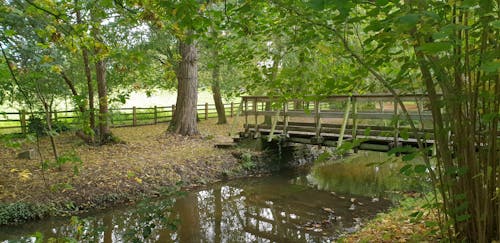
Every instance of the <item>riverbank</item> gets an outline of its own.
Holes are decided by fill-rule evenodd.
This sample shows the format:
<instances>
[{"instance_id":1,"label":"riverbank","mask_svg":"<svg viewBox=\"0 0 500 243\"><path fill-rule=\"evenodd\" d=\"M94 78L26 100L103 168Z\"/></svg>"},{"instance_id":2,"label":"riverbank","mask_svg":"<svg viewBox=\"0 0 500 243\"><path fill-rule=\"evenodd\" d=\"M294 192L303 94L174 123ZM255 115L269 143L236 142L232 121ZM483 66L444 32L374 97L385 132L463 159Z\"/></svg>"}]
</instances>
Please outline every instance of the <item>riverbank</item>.
<instances>
[{"instance_id":1,"label":"riverbank","mask_svg":"<svg viewBox=\"0 0 500 243\"><path fill-rule=\"evenodd\" d=\"M421 195L414 197L411 195L400 201L399 205L395 206L385 213L379 213L375 218L371 220L358 231L340 238L338 242L344 243L361 242L359 243L370 242L438 242L442 241L437 222L437 217L435 212L430 212L428 208L423 208L423 205L430 203Z\"/></svg>"},{"instance_id":2,"label":"riverbank","mask_svg":"<svg viewBox=\"0 0 500 243\"><path fill-rule=\"evenodd\" d=\"M251 161L245 162L238 158L242 152L231 149L217 149L214 145L221 142L226 142L232 140L228 135L231 125L216 125L216 119L210 119L199 123L200 137L190 138L165 133L168 124L134 127L113 128L111 132L126 143L98 147L90 146L84 143L72 133L63 133L56 137L57 149L64 159L60 170L53 160L52 150L46 137L41 139L39 152L43 155L33 159L24 159L16 158L19 152L37 148L35 142L24 141L17 147L9 147L3 142L0 146L0 172L3 176L0 180L0 224L13 224L50 215L71 215L90 209L107 207L118 204L133 202L145 197L153 197L159 195L161 188L173 185L181 180L188 187L204 184L239 176L248 175L252 166Z\"/></svg>"}]
</instances>

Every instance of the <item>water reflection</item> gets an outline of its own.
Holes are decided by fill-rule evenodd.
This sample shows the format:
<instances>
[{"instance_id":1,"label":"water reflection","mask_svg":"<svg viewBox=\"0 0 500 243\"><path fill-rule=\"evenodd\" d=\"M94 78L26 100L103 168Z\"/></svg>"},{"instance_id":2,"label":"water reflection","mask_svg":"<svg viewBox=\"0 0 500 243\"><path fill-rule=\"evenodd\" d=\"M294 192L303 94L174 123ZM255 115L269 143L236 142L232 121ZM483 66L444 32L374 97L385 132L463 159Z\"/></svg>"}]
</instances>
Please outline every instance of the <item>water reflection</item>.
<instances>
[{"instance_id":1,"label":"water reflection","mask_svg":"<svg viewBox=\"0 0 500 243\"><path fill-rule=\"evenodd\" d=\"M416 175L412 177L402 175L399 171L405 164L400 157L389 156L384 153L372 152L360 152L360 153L338 161L328 162L314 166L309 174L304 178L300 178L296 183L305 183L313 185L319 189L336 192L375 197L388 197L394 200L400 197L400 192L413 191L425 191L425 183L421 182L425 179ZM421 163L415 160L407 163Z\"/></svg>"},{"instance_id":2,"label":"water reflection","mask_svg":"<svg viewBox=\"0 0 500 243\"><path fill-rule=\"evenodd\" d=\"M165 227L155 227L150 238L141 240L148 242L329 242L335 240L341 233L358 229L363 220L373 216L377 213L388 208L391 203L383 198L384 192L391 190L401 190L401 176L388 170L398 170L397 165L379 165L379 167L367 167L365 163L373 159L360 154L358 161L339 164L327 164L315 166L308 176L292 175L280 175L263 178L246 179L216 184L209 187L188 193L185 197L176 200L173 209L163 212L171 220L180 219L181 223L176 230L170 230ZM92 242L124 242L129 231L143 226L141 219L135 208L117 208L103 213L96 213L83 216L82 230L80 233L81 241ZM43 233L45 239L52 237L77 237L77 224L68 224L68 218L60 218L31 223L16 227L0 227L0 240L6 242L20 240L34 243L34 238L30 238L30 234L39 231ZM153 218L149 222L160 226L162 221Z\"/></svg>"}]
</instances>

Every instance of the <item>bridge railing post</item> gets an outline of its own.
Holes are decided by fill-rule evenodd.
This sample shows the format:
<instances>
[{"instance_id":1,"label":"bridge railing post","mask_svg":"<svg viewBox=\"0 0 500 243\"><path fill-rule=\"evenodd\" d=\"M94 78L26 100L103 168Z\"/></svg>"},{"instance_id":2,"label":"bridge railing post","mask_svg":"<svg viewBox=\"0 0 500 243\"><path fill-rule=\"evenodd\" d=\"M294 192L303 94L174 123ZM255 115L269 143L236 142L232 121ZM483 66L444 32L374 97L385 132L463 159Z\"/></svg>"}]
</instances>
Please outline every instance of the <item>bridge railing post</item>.
<instances>
[{"instance_id":1,"label":"bridge railing post","mask_svg":"<svg viewBox=\"0 0 500 243\"><path fill-rule=\"evenodd\" d=\"M253 106L254 118L255 134L254 138L260 137L259 136L259 132L258 115L258 98L254 98L253 101Z\"/></svg>"},{"instance_id":2,"label":"bridge railing post","mask_svg":"<svg viewBox=\"0 0 500 243\"><path fill-rule=\"evenodd\" d=\"M317 143L321 143L323 141L319 141L321 140L321 119L320 114L321 110L320 106L320 102L321 101L317 100L314 102L315 116L315 138Z\"/></svg>"},{"instance_id":3,"label":"bridge railing post","mask_svg":"<svg viewBox=\"0 0 500 243\"><path fill-rule=\"evenodd\" d=\"M350 111L351 105L351 97L348 97L347 100L346 106L343 118L343 120L340 131L339 136L337 143L337 147L339 147L342 145L343 141L343 139L347 125Z\"/></svg>"},{"instance_id":4,"label":"bridge railing post","mask_svg":"<svg viewBox=\"0 0 500 243\"><path fill-rule=\"evenodd\" d=\"M248 114L248 99L246 98L244 98L244 108L245 124L245 133L246 135L249 131L249 127Z\"/></svg>"},{"instance_id":5,"label":"bridge railing post","mask_svg":"<svg viewBox=\"0 0 500 243\"><path fill-rule=\"evenodd\" d=\"M357 111L358 107L356 97L353 97L351 98L352 102L352 139L355 140L356 140L357 136L357 127L358 123L357 118ZM357 148L354 148L354 151L357 152Z\"/></svg>"},{"instance_id":6,"label":"bridge railing post","mask_svg":"<svg viewBox=\"0 0 500 243\"><path fill-rule=\"evenodd\" d=\"M283 130L283 135L286 137L288 137L288 125L289 121L288 108L288 101L285 101L283 104L283 123L284 121Z\"/></svg>"},{"instance_id":7,"label":"bridge railing post","mask_svg":"<svg viewBox=\"0 0 500 243\"><path fill-rule=\"evenodd\" d=\"M399 128L400 124L399 119L399 108L397 100L398 99L394 99L394 120L395 118L394 125L394 148L397 147L398 147L399 139L399 132L400 134Z\"/></svg>"}]
</instances>

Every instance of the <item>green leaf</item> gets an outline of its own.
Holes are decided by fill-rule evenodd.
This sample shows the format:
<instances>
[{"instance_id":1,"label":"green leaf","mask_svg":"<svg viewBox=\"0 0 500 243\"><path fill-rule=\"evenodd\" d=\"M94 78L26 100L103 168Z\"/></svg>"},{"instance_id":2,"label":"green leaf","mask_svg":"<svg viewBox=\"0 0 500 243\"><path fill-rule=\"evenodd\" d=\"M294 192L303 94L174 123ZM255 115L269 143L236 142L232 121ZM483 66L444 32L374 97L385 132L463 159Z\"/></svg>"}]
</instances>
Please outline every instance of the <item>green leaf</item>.
<instances>
[{"instance_id":1,"label":"green leaf","mask_svg":"<svg viewBox=\"0 0 500 243\"><path fill-rule=\"evenodd\" d=\"M427 166L423 164L417 164L419 165L415 165L414 170L416 173L421 174L425 173L427 169Z\"/></svg>"},{"instance_id":2,"label":"green leaf","mask_svg":"<svg viewBox=\"0 0 500 243\"><path fill-rule=\"evenodd\" d=\"M419 47L418 49L430 54L434 54L438 52L447 51L449 51L451 47L451 42L434 42L432 43L426 43Z\"/></svg>"},{"instance_id":3,"label":"green leaf","mask_svg":"<svg viewBox=\"0 0 500 243\"><path fill-rule=\"evenodd\" d=\"M404 166L400 169L400 173L404 175L408 176L412 174L412 169L411 171L412 165L410 164L408 164Z\"/></svg>"},{"instance_id":4,"label":"green leaf","mask_svg":"<svg viewBox=\"0 0 500 243\"><path fill-rule=\"evenodd\" d=\"M405 161L409 161L413 160L416 156L418 154L414 152L412 153L406 154L402 156L402 160Z\"/></svg>"},{"instance_id":5,"label":"green leaf","mask_svg":"<svg viewBox=\"0 0 500 243\"><path fill-rule=\"evenodd\" d=\"M408 139L410 135L409 136L409 132L408 129L402 129L400 132L400 136L404 139Z\"/></svg>"},{"instance_id":6,"label":"green leaf","mask_svg":"<svg viewBox=\"0 0 500 243\"><path fill-rule=\"evenodd\" d=\"M481 70L485 71L487 73L498 73L500 70L500 60L492 60L494 61L486 62L481 66Z\"/></svg>"},{"instance_id":7,"label":"green leaf","mask_svg":"<svg viewBox=\"0 0 500 243\"><path fill-rule=\"evenodd\" d=\"M316 160L315 159L314 163L321 163L326 161L331 158L331 154L327 152L323 152L325 153L320 154Z\"/></svg>"},{"instance_id":8,"label":"green leaf","mask_svg":"<svg viewBox=\"0 0 500 243\"><path fill-rule=\"evenodd\" d=\"M500 20L496 20L490 23L492 27L496 29L500 29Z\"/></svg>"},{"instance_id":9,"label":"green leaf","mask_svg":"<svg viewBox=\"0 0 500 243\"><path fill-rule=\"evenodd\" d=\"M457 221L460 222L467 221L471 216L469 214L466 214L462 215L458 215L457 217Z\"/></svg>"},{"instance_id":10,"label":"green leaf","mask_svg":"<svg viewBox=\"0 0 500 243\"><path fill-rule=\"evenodd\" d=\"M16 31L14 30L9 29L4 31L6 37L10 37L15 35L16 33Z\"/></svg>"},{"instance_id":11,"label":"green leaf","mask_svg":"<svg viewBox=\"0 0 500 243\"><path fill-rule=\"evenodd\" d=\"M387 0L376 0L376 5L380 6L384 6L388 4L390 2Z\"/></svg>"},{"instance_id":12,"label":"green leaf","mask_svg":"<svg viewBox=\"0 0 500 243\"><path fill-rule=\"evenodd\" d=\"M326 0L311 0L309 3L310 7L314 9L315 10L323 10L325 9L327 4L330 1Z\"/></svg>"},{"instance_id":13,"label":"green leaf","mask_svg":"<svg viewBox=\"0 0 500 243\"><path fill-rule=\"evenodd\" d=\"M425 226L428 227L435 227L440 225L436 222L434 221L425 221Z\"/></svg>"},{"instance_id":14,"label":"green leaf","mask_svg":"<svg viewBox=\"0 0 500 243\"><path fill-rule=\"evenodd\" d=\"M399 18L399 21L400 23L409 27L415 27L418 22L420 18L420 15L418 14L408 14Z\"/></svg>"}]
</instances>

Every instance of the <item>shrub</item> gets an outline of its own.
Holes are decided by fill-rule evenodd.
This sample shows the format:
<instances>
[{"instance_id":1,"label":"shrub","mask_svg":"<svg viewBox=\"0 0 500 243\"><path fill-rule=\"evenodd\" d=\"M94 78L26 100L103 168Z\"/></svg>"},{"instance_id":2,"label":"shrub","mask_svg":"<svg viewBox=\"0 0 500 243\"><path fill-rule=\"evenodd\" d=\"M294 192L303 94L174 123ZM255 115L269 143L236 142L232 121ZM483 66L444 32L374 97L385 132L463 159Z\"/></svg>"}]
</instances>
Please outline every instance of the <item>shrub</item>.
<instances>
[{"instance_id":1,"label":"shrub","mask_svg":"<svg viewBox=\"0 0 500 243\"><path fill-rule=\"evenodd\" d=\"M0 203L0 225L15 224L26 221L41 218L48 213L48 209L41 206L22 202L15 203Z\"/></svg>"}]
</instances>

